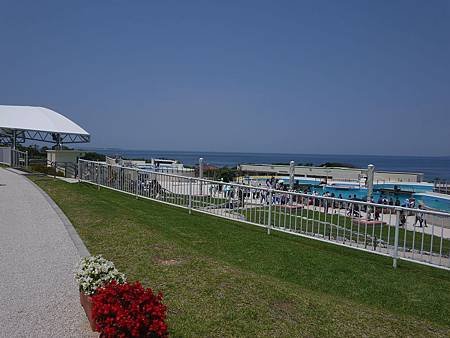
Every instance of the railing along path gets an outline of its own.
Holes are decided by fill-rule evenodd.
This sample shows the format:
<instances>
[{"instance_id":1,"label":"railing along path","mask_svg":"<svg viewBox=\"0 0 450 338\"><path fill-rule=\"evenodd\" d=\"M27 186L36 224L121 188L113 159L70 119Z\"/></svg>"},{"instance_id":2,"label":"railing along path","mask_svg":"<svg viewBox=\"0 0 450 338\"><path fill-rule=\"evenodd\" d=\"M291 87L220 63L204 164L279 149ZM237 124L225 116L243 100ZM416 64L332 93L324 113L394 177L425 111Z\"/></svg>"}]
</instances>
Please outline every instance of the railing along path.
<instances>
[{"instance_id":1,"label":"railing along path","mask_svg":"<svg viewBox=\"0 0 450 338\"><path fill-rule=\"evenodd\" d=\"M78 165L79 180L136 196L153 200L188 209L190 214L193 210L266 228L269 234L273 230L314 239L381 255L392 257L395 268L399 259L410 261L450 270L450 214L436 211L409 208L313 195L288 191L275 190L264 187L246 185L151 171L91 161L80 160Z\"/></svg>"}]
</instances>

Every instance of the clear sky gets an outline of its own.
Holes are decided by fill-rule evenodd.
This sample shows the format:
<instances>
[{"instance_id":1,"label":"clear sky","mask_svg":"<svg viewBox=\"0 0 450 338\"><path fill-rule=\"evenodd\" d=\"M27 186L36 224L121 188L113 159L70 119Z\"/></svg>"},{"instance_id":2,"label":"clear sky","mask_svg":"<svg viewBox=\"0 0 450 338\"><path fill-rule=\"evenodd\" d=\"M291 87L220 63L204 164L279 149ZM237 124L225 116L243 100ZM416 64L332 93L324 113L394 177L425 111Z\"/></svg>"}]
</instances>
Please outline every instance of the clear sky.
<instances>
[{"instance_id":1,"label":"clear sky","mask_svg":"<svg viewBox=\"0 0 450 338\"><path fill-rule=\"evenodd\" d=\"M42 1L0 0L0 104L37 105L49 107L73 119L92 134L91 146L142 149L346 154L427 155L450 155L450 0L294 1L60 1Z\"/></svg>"}]
</instances>

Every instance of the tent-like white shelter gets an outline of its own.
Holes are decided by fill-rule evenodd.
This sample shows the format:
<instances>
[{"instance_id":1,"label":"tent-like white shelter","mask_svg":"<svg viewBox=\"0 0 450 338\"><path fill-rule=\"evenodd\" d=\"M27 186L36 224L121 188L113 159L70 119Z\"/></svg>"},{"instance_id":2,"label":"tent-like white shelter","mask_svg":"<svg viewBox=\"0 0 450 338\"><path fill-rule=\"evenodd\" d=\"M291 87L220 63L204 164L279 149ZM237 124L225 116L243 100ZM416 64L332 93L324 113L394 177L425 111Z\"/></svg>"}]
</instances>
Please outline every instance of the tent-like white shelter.
<instances>
[{"instance_id":1,"label":"tent-like white shelter","mask_svg":"<svg viewBox=\"0 0 450 338\"><path fill-rule=\"evenodd\" d=\"M0 143L11 143L14 149L17 142L21 143L27 140L32 140L46 142L52 142L61 145L65 143L86 143L90 141L90 134L78 125L64 116L54 111L44 107L24 106L16 106L0 105Z\"/></svg>"}]
</instances>

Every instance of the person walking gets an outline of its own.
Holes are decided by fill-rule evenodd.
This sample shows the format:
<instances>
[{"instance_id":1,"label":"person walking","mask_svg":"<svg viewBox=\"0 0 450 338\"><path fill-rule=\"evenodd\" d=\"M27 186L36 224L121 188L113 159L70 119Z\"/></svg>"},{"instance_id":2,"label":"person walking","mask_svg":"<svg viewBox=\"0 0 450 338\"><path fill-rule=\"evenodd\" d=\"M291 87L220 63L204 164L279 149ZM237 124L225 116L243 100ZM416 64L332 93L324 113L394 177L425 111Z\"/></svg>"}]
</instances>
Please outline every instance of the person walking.
<instances>
[{"instance_id":1,"label":"person walking","mask_svg":"<svg viewBox=\"0 0 450 338\"><path fill-rule=\"evenodd\" d=\"M423 227L423 226L427 227L427 223L425 217L425 213L424 213L422 204L419 204L418 209L421 211L416 213L415 223L414 221L414 225L415 227L418 221L419 223L419 227Z\"/></svg>"}]
</instances>

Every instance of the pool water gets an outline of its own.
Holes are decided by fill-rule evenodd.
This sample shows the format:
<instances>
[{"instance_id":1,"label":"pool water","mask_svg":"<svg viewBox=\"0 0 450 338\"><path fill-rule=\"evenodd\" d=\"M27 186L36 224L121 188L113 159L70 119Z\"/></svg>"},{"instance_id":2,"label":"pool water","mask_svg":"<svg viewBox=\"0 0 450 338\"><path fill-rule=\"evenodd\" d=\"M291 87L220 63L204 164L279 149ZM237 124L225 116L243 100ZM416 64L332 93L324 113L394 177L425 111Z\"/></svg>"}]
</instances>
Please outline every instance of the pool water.
<instances>
[{"instance_id":1,"label":"pool water","mask_svg":"<svg viewBox=\"0 0 450 338\"><path fill-rule=\"evenodd\" d=\"M382 189L388 189L390 190L399 189L403 191L413 192L417 193L418 192L429 192L433 191L433 184L429 183L419 183L415 184L409 183L397 183L399 184L393 183L383 183L379 184L374 184L374 188L375 190Z\"/></svg>"},{"instance_id":2,"label":"pool water","mask_svg":"<svg viewBox=\"0 0 450 338\"><path fill-rule=\"evenodd\" d=\"M355 197L360 200L367 200L368 189L363 187L347 188L335 188L328 186L320 186L318 187L313 187L309 188L309 191L312 192L316 191L321 195L326 192L332 194L336 197L340 197L338 196L342 194L342 198L347 199L353 198ZM406 199L411 197L412 194L404 193L383 193L374 190L373 194L373 198L376 203L380 197L388 199L392 198L395 203L397 197L402 205Z\"/></svg>"},{"instance_id":3,"label":"pool water","mask_svg":"<svg viewBox=\"0 0 450 338\"><path fill-rule=\"evenodd\" d=\"M416 199L416 207L419 203L423 203L427 207L439 211L450 212L450 195L448 198L427 194L433 192L433 184L429 183L383 183L379 184L374 184L373 198L376 203L381 198L391 199L395 202L397 198L400 202L400 205L404 205L405 200L412 197ZM360 200L367 200L367 188L358 186L354 183L345 183L330 185L319 185L320 179L304 178L294 178L297 184L308 186L308 193L317 192L320 196L327 192L338 198L340 194L344 199L354 198L355 197ZM277 180L282 180L285 184L289 184L289 177L278 177ZM394 189L401 189L401 193L394 192ZM380 191L380 189L387 189L392 191Z\"/></svg>"},{"instance_id":4,"label":"pool water","mask_svg":"<svg viewBox=\"0 0 450 338\"><path fill-rule=\"evenodd\" d=\"M427 207L439 211L450 212L450 196L447 198L436 196L422 192L416 193L393 193L395 192L383 193L374 189L373 196L374 201L378 202L379 197L389 199L391 198L395 202L398 197L401 206L405 205L405 200L412 197L416 199L416 207L421 203ZM325 192L334 193L335 197L338 197L340 193L343 198L347 199L352 196L356 195L356 198L363 200L367 200L367 188L336 189L325 186L323 187L311 187L310 191L316 190L319 194L323 194Z\"/></svg>"},{"instance_id":5,"label":"pool water","mask_svg":"<svg viewBox=\"0 0 450 338\"><path fill-rule=\"evenodd\" d=\"M417 193L419 194L414 194L414 196L417 200L421 202L429 208L441 211L450 212L450 196L448 197L449 198L436 196L429 194Z\"/></svg>"}]
</instances>

